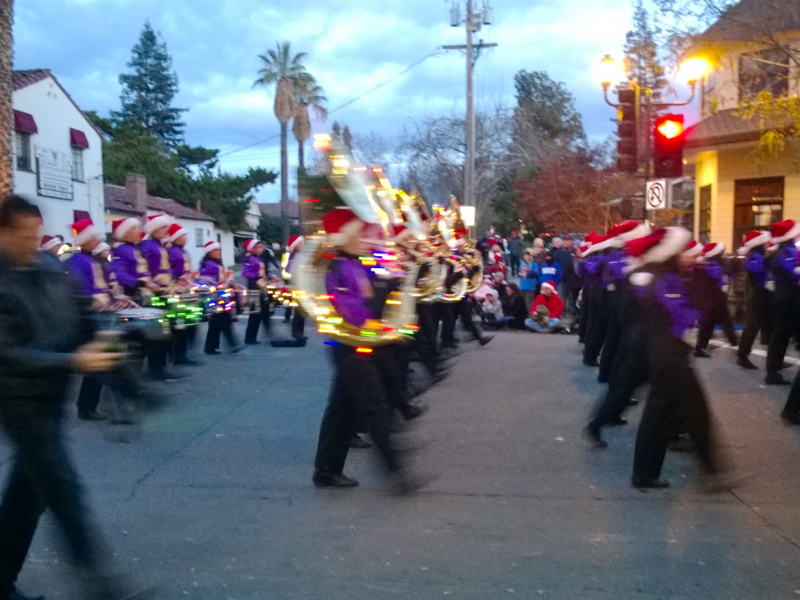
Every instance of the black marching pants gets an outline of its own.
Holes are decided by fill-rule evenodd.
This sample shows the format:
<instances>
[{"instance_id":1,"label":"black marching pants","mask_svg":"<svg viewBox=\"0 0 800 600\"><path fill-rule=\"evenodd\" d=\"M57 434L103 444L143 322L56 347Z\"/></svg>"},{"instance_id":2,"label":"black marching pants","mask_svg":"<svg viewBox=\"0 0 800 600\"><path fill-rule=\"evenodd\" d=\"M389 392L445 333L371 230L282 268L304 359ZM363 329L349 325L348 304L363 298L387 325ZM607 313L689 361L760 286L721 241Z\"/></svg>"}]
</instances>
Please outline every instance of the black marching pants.
<instances>
[{"instance_id":1,"label":"black marching pants","mask_svg":"<svg viewBox=\"0 0 800 600\"><path fill-rule=\"evenodd\" d=\"M761 339L769 339L771 331L771 321L770 306L772 293L762 288L750 289L745 310L745 325L740 339L738 353L739 358L747 358L751 353L755 340L761 331Z\"/></svg>"},{"instance_id":2,"label":"black marching pants","mask_svg":"<svg viewBox=\"0 0 800 600\"><path fill-rule=\"evenodd\" d=\"M714 426L705 394L690 361L691 347L667 332L647 331L647 356L651 388L643 413L636 440L633 470L634 476L646 481L660 477L669 439L673 435L676 423L680 423L689 434L697 450L697 454L706 473L710 475L719 471Z\"/></svg>"},{"instance_id":3,"label":"black marching pants","mask_svg":"<svg viewBox=\"0 0 800 600\"><path fill-rule=\"evenodd\" d=\"M716 326L721 325L724 333L729 342L733 347L739 343L730 313L728 309L727 298L721 291L720 294L712 306L702 312L696 343L696 348L702 350L706 349Z\"/></svg>"},{"instance_id":4,"label":"black marching pants","mask_svg":"<svg viewBox=\"0 0 800 600\"><path fill-rule=\"evenodd\" d=\"M343 471L351 440L357 424L363 424L367 430L388 471L393 472L400 468L399 459L389 437L394 409L388 396L383 378L374 354L358 354L355 348L340 345L331 347L335 373L327 405L322 419L314 469L324 473L337 474ZM376 348L375 353L381 352Z\"/></svg>"},{"instance_id":5,"label":"black marching pants","mask_svg":"<svg viewBox=\"0 0 800 600\"><path fill-rule=\"evenodd\" d=\"M621 417L637 388L648 382L648 375L644 324L640 320L635 320L626 327L620 341L620 345L611 373L608 390L596 410L593 418L589 425L591 429L597 430Z\"/></svg>"},{"instance_id":6,"label":"black marching pants","mask_svg":"<svg viewBox=\"0 0 800 600\"><path fill-rule=\"evenodd\" d=\"M462 327L478 341L481 337L481 333L474 321L469 300L465 297L453 305L454 322L460 319L462 324Z\"/></svg>"},{"instance_id":7,"label":"black marching pants","mask_svg":"<svg viewBox=\"0 0 800 600\"><path fill-rule=\"evenodd\" d=\"M434 319L437 329L441 321L441 341L443 344L450 345L455 343L455 327L456 323L451 304L444 302L433 302Z\"/></svg>"},{"instance_id":8,"label":"black marching pants","mask_svg":"<svg viewBox=\"0 0 800 600\"><path fill-rule=\"evenodd\" d=\"M800 296L797 292L779 288L773 294L772 308L773 324L768 350L766 364L767 376L775 376L779 374L791 338L797 330L800 307Z\"/></svg>"},{"instance_id":9,"label":"black marching pants","mask_svg":"<svg viewBox=\"0 0 800 600\"><path fill-rule=\"evenodd\" d=\"M578 325L578 331L579 343L585 343L587 335L588 329L589 308L588 305L591 293L588 287L584 286L582 289L583 293L581 300L581 304Z\"/></svg>"},{"instance_id":10,"label":"black marching pants","mask_svg":"<svg viewBox=\"0 0 800 600\"><path fill-rule=\"evenodd\" d=\"M221 337L224 336L229 346L234 347L238 345L233 330L233 319L232 314L228 311L223 312L214 314L209 319L204 351L207 353L212 353L220 348Z\"/></svg>"},{"instance_id":11,"label":"black marching pants","mask_svg":"<svg viewBox=\"0 0 800 600\"><path fill-rule=\"evenodd\" d=\"M604 291L604 305L608 316L607 321L607 332L600 358L599 378L606 380L610 380L613 366L620 346L620 342L625 326L625 316L624 312L625 306L621 292L615 291Z\"/></svg>"},{"instance_id":12,"label":"black marching pants","mask_svg":"<svg viewBox=\"0 0 800 600\"><path fill-rule=\"evenodd\" d=\"M292 337L296 339L306 337L304 336L305 326L305 319L302 312L299 308L294 308L293 314L291 322L291 333Z\"/></svg>"},{"instance_id":13,"label":"black marching pants","mask_svg":"<svg viewBox=\"0 0 800 600\"><path fill-rule=\"evenodd\" d=\"M783 412L788 415L800 415L800 371L798 371L793 381L787 401L784 407Z\"/></svg>"},{"instance_id":14,"label":"black marching pants","mask_svg":"<svg viewBox=\"0 0 800 600\"><path fill-rule=\"evenodd\" d=\"M588 312L586 334L583 359L584 363L591 363L596 362L605 342L608 326L608 313L604 301L604 296L602 290L598 288L592 288L587 300L585 297L586 308Z\"/></svg>"},{"instance_id":15,"label":"black marching pants","mask_svg":"<svg viewBox=\"0 0 800 600\"><path fill-rule=\"evenodd\" d=\"M252 343L256 341L260 325L263 323L266 335L270 332L270 303L268 298L262 293L260 300L260 314L251 314L248 319L245 337L245 343Z\"/></svg>"},{"instance_id":16,"label":"black marching pants","mask_svg":"<svg viewBox=\"0 0 800 600\"><path fill-rule=\"evenodd\" d=\"M32 414L30 407L16 408L0 407L0 422L15 451L10 473L0 505L0 597L7 597L11 592L28 553L41 515L46 509L50 510L74 561L82 568L96 572L100 570L102 552L98 545L98 538L84 502L84 493L64 441L60 416ZM62 398L53 398L54 406Z\"/></svg>"}]
</instances>

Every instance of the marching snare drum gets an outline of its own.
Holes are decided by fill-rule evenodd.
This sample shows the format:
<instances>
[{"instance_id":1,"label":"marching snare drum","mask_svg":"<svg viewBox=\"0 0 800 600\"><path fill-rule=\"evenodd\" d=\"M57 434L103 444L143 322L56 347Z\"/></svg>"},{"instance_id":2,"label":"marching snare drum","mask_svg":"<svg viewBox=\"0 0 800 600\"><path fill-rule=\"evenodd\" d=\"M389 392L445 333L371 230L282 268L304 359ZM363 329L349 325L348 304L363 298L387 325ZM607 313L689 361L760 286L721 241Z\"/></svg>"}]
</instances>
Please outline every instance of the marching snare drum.
<instances>
[{"instance_id":1,"label":"marching snare drum","mask_svg":"<svg viewBox=\"0 0 800 600\"><path fill-rule=\"evenodd\" d=\"M169 321L166 317L164 311L152 308L139 308L125 309L115 313L120 327L125 333L141 335L145 340L164 340L170 338L170 332Z\"/></svg>"}]
</instances>

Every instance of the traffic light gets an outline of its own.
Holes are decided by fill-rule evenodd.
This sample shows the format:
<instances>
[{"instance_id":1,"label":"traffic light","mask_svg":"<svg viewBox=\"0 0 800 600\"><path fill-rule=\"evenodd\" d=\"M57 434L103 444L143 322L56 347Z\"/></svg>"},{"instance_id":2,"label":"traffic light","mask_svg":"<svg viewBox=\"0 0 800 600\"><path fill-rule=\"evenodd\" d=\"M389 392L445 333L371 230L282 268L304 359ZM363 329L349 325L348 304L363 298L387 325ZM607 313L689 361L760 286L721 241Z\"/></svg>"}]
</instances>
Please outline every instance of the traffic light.
<instances>
[{"instance_id":1,"label":"traffic light","mask_svg":"<svg viewBox=\"0 0 800 600\"><path fill-rule=\"evenodd\" d=\"M683 149L685 138L684 115L666 115L656 120L654 135L654 173L656 178L674 178L681 177L683 173Z\"/></svg>"},{"instance_id":2,"label":"traffic light","mask_svg":"<svg viewBox=\"0 0 800 600\"><path fill-rule=\"evenodd\" d=\"M635 173L638 169L638 127L639 101L637 89L620 89L618 93L618 133L617 156L617 169L622 172L630 172Z\"/></svg>"}]
</instances>

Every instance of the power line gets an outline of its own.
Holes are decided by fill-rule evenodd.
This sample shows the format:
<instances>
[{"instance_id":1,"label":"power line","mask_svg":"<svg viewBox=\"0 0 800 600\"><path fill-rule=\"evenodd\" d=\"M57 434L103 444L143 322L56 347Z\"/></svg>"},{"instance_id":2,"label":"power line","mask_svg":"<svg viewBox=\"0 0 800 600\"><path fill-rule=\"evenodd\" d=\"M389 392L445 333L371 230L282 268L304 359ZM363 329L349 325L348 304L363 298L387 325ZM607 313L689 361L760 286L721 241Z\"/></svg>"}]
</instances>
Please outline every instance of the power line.
<instances>
[{"instance_id":1,"label":"power line","mask_svg":"<svg viewBox=\"0 0 800 600\"><path fill-rule=\"evenodd\" d=\"M389 79L377 85L358 96L328 111L329 116L330 115L351 105L387 85L408 72L429 58L439 55L441 55L441 48L438 47L420 59L416 61ZM273 140L279 138L281 134L277 134L267 138L225 153L218 155L220 159L250 148L260 145Z\"/></svg>"}]
</instances>

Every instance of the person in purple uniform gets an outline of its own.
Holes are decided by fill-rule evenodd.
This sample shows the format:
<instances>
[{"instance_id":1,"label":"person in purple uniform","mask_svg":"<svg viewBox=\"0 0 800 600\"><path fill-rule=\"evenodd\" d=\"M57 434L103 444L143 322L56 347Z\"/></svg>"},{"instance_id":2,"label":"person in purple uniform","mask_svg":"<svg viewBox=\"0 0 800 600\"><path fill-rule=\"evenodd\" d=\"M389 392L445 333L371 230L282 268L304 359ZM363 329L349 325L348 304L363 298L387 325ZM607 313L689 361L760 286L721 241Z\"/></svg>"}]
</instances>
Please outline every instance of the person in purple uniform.
<instances>
[{"instance_id":1,"label":"person in purple uniform","mask_svg":"<svg viewBox=\"0 0 800 600\"><path fill-rule=\"evenodd\" d=\"M269 334L270 328L270 306L263 288L267 285L267 279L265 267L259 256L264 249L264 244L257 240L251 239L244 243L244 249L247 253L242 266L241 276L247 280L247 288L252 292L260 295L260 313L250 315L248 320L245 337L245 344L255 345L262 343L257 338L260 325L264 325L265 333Z\"/></svg>"},{"instance_id":2,"label":"person in purple uniform","mask_svg":"<svg viewBox=\"0 0 800 600\"><path fill-rule=\"evenodd\" d=\"M643 264L642 271L632 274L630 280L642 311L642 320L645 330L646 359L651 387L642 417L636 441L632 479L634 488L666 488L670 483L660 478L669 439L677 421L685 426L694 444L705 474L710 492L724 482L717 480L723 470L718 453L715 427L703 388L690 362L691 346L682 339L698 318L699 312L690 302L690 295L681 275L679 259L691 237L691 233L680 226L657 230L650 235L628 243L626 247L629 255Z\"/></svg>"},{"instance_id":3,"label":"person in purple uniform","mask_svg":"<svg viewBox=\"0 0 800 600\"><path fill-rule=\"evenodd\" d=\"M727 292L730 285L730 277L726 270L726 265L723 260L725 249L724 243L709 243L704 248L696 268L697 272L697 291L702 299L703 307L695 349L695 356L701 358L707 358L711 356L706 350L710 339L716 326L721 325L730 344L734 347L738 346L738 340L728 306Z\"/></svg>"},{"instance_id":4,"label":"person in purple uniform","mask_svg":"<svg viewBox=\"0 0 800 600\"><path fill-rule=\"evenodd\" d=\"M772 242L776 247L771 264L771 273L774 278L774 289L771 308L773 319L773 325L767 353L765 384L770 385L790 385L788 381L780 373L791 336L795 334L800 316L800 262L795 242L800 234L800 223L787 219L771 226Z\"/></svg>"},{"instance_id":5,"label":"person in purple uniform","mask_svg":"<svg viewBox=\"0 0 800 600\"><path fill-rule=\"evenodd\" d=\"M181 289L191 288L194 284L193 274L191 266L191 258L184 248L187 242L188 231L178 224L174 222L169 228L164 243L169 244L167 251L169 261L172 280ZM188 349L193 343L196 332L196 326L192 325L184 328L175 330L173 336L173 352L175 365L195 365L198 363L188 358Z\"/></svg>"},{"instance_id":6,"label":"person in purple uniform","mask_svg":"<svg viewBox=\"0 0 800 600\"><path fill-rule=\"evenodd\" d=\"M365 425L378 452L395 490L399 493L409 492L422 486L424 482L411 476L402 466L399 456L392 443L390 432L394 410L378 363L377 349L368 348L365 352L351 346L338 344L331 347L335 372L327 406L322 419L312 481L316 487L355 487L359 482L343 474L349 447L357 421ZM371 306L375 293L370 277L358 257L370 250L367 240L362 237L367 225L348 208L336 208L322 219L329 244L340 249L326 276L326 290L336 311L345 322L356 327L381 331L381 322L377 321Z\"/></svg>"},{"instance_id":7,"label":"person in purple uniform","mask_svg":"<svg viewBox=\"0 0 800 600\"><path fill-rule=\"evenodd\" d=\"M112 233L115 243L111 253L111 265L118 283L124 294L140 302L142 290L157 291L161 287L151 281L147 263L137 247L141 237L141 222L136 218L128 218L115 221L112 225Z\"/></svg>"},{"instance_id":8,"label":"person in purple uniform","mask_svg":"<svg viewBox=\"0 0 800 600\"><path fill-rule=\"evenodd\" d=\"M236 353L244 348L237 343L233 328L233 316L229 310L224 311L210 315L204 351L209 355L219 355L220 339L223 335L229 344L231 353ZM217 242L210 241L204 245L205 254L201 262L198 274L198 280L213 286L228 286L229 278L221 258L221 245Z\"/></svg>"},{"instance_id":9,"label":"person in purple uniform","mask_svg":"<svg viewBox=\"0 0 800 600\"><path fill-rule=\"evenodd\" d=\"M760 331L763 339L769 339L770 323L769 307L772 293L768 290L768 284L770 280L768 264L765 254L767 243L771 240L770 232L754 230L747 234L743 246L737 252L740 256L744 256L744 267L747 274L747 295L745 313L745 324L741 337L737 357L737 365L746 369L754 370L758 368L749 358L754 342Z\"/></svg>"},{"instance_id":10,"label":"person in purple uniform","mask_svg":"<svg viewBox=\"0 0 800 600\"><path fill-rule=\"evenodd\" d=\"M594 243L588 249L584 259L581 263L581 270L584 278L583 299L582 310L587 310L587 317L585 331L585 343L583 355L583 364L589 366L599 366L598 358L603 346L607 330L607 316L604 305L602 273L605 259L605 253L611 244L607 236L599 235L594 238Z\"/></svg>"}]
</instances>

